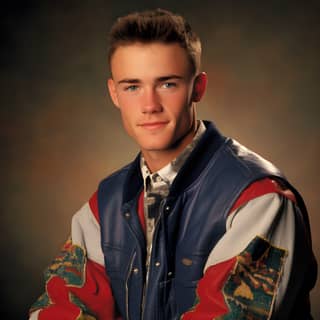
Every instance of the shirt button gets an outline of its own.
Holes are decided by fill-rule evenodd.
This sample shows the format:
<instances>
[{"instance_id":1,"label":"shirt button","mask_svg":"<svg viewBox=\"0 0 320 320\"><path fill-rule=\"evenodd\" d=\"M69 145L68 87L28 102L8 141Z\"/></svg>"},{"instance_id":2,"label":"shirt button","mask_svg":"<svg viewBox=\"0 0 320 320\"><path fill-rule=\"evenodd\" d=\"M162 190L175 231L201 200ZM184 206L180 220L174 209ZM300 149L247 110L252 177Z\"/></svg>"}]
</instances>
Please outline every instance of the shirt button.
<instances>
[{"instance_id":1,"label":"shirt button","mask_svg":"<svg viewBox=\"0 0 320 320\"><path fill-rule=\"evenodd\" d=\"M155 264L156 267L159 267L160 266L160 262L158 260Z\"/></svg>"},{"instance_id":2,"label":"shirt button","mask_svg":"<svg viewBox=\"0 0 320 320\"><path fill-rule=\"evenodd\" d=\"M134 274L138 274L139 270L138 268L134 268L133 271Z\"/></svg>"},{"instance_id":3,"label":"shirt button","mask_svg":"<svg viewBox=\"0 0 320 320\"><path fill-rule=\"evenodd\" d=\"M168 276L172 276L172 272L168 272Z\"/></svg>"},{"instance_id":4,"label":"shirt button","mask_svg":"<svg viewBox=\"0 0 320 320\"><path fill-rule=\"evenodd\" d=\"M166 213L167 212L170 211L170 206L168 204L165 208Z\"/></svg>"}]
</instances>

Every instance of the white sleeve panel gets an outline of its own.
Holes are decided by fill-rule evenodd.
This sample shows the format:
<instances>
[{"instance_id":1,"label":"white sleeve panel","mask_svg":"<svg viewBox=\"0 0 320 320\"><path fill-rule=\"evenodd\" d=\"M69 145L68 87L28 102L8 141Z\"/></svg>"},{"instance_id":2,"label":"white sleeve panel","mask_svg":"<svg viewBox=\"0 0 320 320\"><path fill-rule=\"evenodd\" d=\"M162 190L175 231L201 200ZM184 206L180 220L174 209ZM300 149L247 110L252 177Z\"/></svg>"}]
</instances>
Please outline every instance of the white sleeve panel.
<instances>
[{"instance_id":1,"label":"white sleeve panel","mask_svg":"<svg viewBox=\"0 0 320 320\"><path fill-rule=\"evenodd\" d=\"M232 258L240 254L256 236L260 236L268 240L274 246L287 250L287 257L284 266L282 278L278 290L275 309L281 301L286 291L290 274L292 270L292 262L294 250L295 232L295 206L292 201L276 193L270 193L251 200L243 206L236 210L228 217L226 225L226 232L209 255L204 271L209 267L218 263Z\"/></svg>"},{"instance_id":2,"label":"white sleeve panel","mask_svg":"<svg viewBox=\"0 0 320 320\"><path fill-rule=\"evenodd\" d=\"M39 310L32 312L30 315L29 320L38 320L38 316L41 310Z\"/></svg>"},{"instance_id":3,"label":"white sleeve panel","mask_svg":"<svg viewBox=\"0 0 320 320\"><path fill-rule=\"evenodd\" d=\"M88 259L89 259L101 265L104 265L104 258L103 253L101 247L101 240L100 227L92 212L88 203L87 203L72 217L72 225L71 232L72 242L77 245L84 247L86 250Z\"/></svg>"},{"instance_id":4,"label":"white sleeve panel","mask_svg":"<svg viewBox=\"0 0 320 320\"><path fill-rule=\"evenodd\" d=\"M294 234L294 216L292 202L275 193L270 193L254 199L250 201L245 205L236 210L228 217L226 225L226 232L211 252L205 266L205 270L210 266L229 259L237 255L244 250L247 246L257 235L267 239L274 245L288 250L292 249Z\"/></svg>"}]
</instances>

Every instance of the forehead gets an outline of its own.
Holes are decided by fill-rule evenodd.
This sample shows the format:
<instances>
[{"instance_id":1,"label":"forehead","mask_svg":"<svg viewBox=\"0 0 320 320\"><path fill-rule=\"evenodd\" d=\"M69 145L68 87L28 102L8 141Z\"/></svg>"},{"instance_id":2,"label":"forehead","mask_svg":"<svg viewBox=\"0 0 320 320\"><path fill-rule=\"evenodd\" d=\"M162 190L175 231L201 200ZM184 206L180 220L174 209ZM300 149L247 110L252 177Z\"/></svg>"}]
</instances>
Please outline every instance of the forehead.
<instances>
[{"instance_id":1,"label":"forehead","mask_svg":"<svg viewBox=\"0 0 320 320\"><path fill-rule=\"evenodd\" d=\"M128 44L119 46L114 52L110 62L110 66L113 78L126 78L131 77L135 78L148 77L157 77L161 75L176 74L183 76L185 76L189 74L191 70L191 63L186 50L176 43L169 44L165 43L155 42L146 44L137 42L137 43Z\"/></svg>"}]
</instances>

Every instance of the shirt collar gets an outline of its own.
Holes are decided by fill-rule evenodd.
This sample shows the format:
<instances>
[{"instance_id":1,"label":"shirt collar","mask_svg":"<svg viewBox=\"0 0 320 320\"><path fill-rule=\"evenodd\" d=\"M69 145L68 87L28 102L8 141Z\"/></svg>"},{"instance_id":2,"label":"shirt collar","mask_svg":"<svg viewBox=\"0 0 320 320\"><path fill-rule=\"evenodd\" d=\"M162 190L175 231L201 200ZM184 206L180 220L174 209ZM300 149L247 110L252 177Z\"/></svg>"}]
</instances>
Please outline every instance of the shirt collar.
<instances>
[{"instance_id":1,"label":"shirt collar","mask_svg":"<svg viewBox=\"0 0 320 320\"><path fill-rule=\"evenodd\" d=\"M191 143L186 146L185 148L178 156L165 166L156 172L152 173L150 171L143 156L141 155L140 165L143 178L144 182L144 186L146 186L146 178L150 176L150 180L152 187L157 187L157 184L161 184L165 183L170 186L181 168L195 147L201 136L205 132L206 128L202 120L198 120L198 127L196 132Z\"/></svg>"}]
</instances>

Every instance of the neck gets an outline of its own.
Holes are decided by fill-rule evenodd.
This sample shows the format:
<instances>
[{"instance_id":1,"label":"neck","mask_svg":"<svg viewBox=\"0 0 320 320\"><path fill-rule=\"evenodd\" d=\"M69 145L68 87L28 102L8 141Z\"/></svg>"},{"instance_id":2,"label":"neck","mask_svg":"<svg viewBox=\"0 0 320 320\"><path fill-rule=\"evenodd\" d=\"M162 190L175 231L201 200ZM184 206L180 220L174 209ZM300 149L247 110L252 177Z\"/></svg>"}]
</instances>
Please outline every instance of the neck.
<instances>
[{"instance_id":1,"label":"neck","mask_svg":"<svg viewBox=\"0 0 320 320\"><path fill-rule=\"evenodd\" d=\"M165 150L158 151L158 150L153 151L147 150L142 150L142 153L150 171L155 172L159 170L165 166L178 156L185 148L192 141L196 131L196 125L194 124L188 132L177 142L172 147Z\"/></svg>"}]
</instances>

